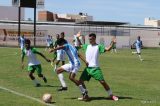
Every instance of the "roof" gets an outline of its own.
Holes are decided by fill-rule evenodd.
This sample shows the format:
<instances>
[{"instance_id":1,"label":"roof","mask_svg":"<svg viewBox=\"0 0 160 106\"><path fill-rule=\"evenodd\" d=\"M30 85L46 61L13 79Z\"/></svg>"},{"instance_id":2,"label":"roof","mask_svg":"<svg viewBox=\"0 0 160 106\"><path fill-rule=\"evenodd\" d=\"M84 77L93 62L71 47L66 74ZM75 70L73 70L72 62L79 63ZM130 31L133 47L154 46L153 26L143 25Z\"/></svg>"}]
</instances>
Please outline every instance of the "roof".
<instances>
[{"instance_id":1,"label":"roof","mask_svg":"<svg viewBox=\"0 0 160 106\"><path fill-rule=\"evenodd\" d=\"M82 21L84 22L79 22L75 24L80 24L91 25L104 26L116 26L120 25L129 24L125 22L115 22L101 21Z\"/></svg>"}]
</instances>

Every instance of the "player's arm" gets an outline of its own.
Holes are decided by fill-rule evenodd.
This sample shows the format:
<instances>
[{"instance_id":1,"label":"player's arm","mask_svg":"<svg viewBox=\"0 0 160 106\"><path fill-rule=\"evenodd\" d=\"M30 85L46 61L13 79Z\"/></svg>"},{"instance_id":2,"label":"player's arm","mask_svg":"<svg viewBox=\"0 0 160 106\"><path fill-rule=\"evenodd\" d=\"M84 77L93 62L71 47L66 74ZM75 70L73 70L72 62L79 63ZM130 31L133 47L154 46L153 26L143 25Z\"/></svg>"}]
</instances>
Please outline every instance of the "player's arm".
<instances>
[{"instance_id":1,"label":"player's arm","mask_svg":"<svg viewBox=\"0 0 160 106\"><path fill-rule=\"evenodd\" d=\"M52 61L51 60L47 58L41 53L37 51L36 50L36 54L37 54L41 56L48 62Z\"/></svg>"},{"instance_id":2,"label":"player's arm","mask_svg":"<svg viewBox=\"0 0 160 106\"><path fill-rule=\"evenodd\" d=\"M79 58L85 63L88 68L88 63L83 56L79 53L78 54Z\"/></svg>"},{"instance_id":3,"label":"player's arm","mask_svg":"<svg viewBox=\"0 0 160 106\"><path fill-rule=\"evenodd\" d=\"M82 43L80 39L78 38L81 36L77 37L76 38L79 44L79 47L82 48Z\"/></svg>"},{"instance_id":4,"label":"player's arm","mask_svg":"<svg viewBox=\"0 0 160 106\"><path fill-rule=\"evenodd\" d=\"M107 47L105 47L105 51L103 52L110 51L112 49L113 43L112 41L111 44Z\"/></svg>"},{"instance_id":5,"label":"player's arm","mask_svg":"<svg viewBox=\"0 0 160 106\"><path fill-rule=\"evenodd\" d=\"M65 46L63 45L61 46L55 47L54 49L50 49L49 51L50 53L55 51L58 50L65 48Z\"/></svg>"}]
</instances>

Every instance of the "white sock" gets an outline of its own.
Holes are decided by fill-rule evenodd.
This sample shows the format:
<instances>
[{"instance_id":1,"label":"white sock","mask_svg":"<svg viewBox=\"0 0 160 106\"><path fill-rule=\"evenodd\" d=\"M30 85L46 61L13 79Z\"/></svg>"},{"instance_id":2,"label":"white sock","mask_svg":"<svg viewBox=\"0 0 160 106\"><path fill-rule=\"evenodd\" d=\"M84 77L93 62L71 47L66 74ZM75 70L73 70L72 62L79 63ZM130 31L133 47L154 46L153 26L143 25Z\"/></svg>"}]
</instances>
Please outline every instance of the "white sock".
<instances>
[{"instance_id":1,"label":"white sock","mask_svg":"<svg viewBox=\"0 0 160 106\"><path fill-rule=\"evenodd\" d=\"M118 50L114 49L115 53L117 53L117 51Z\"/></svg>"},{"instance_id":2,"label":"white sock","mask_svg":"<svg viewBox=\"0 0 160 106\"><path fill-rule=\"evenodd\" d=\"M82 94L85 93L86 89L83 89L85 88L81 85L79 85L80 90Z\"/></svg>"},{"instance_id":3,"label":"white sock","mask_svg":"<svg viewBox=\"0 0 160 106\"><path fill-rule=\"evenodd\" d=\"M109 96L113 95L112 91L111 90L110 88L108 91L107 91Z\"/></svg>"},{"instance_id":4,"label":"white sock","mask_svg":"<svg viewBox=\"0 0 160 106\"><path fill-rule=\"evenodd\" d=\"M35 85L40 83L39 82L39 81L35 79L33 80L32 80Z\"/></svg>"},{"instance_id":5,"label":"white sock","mask_svg":"<svg viewBox=\"0 0 160 106\"><path fill-rule=\"evenodd\" d=\"M138 54L139 59L141 60L142 59L140 54L139 56Z\"/></svg>"},{"instance_id":6,"label":"white sock","mask_svg":"<svg viewBox=\"0 0 160 106\"><path fill-rule=\"evenodd\" d=\"M65 81L64 82L64 77L62 73L58 74L58 77L62 86L63 87L67 87Z\"/></svg>"},{"instance_id":7,"label":"white sock","mask_svg":"<svg viewBox=\"0 0 160 106\"><path fill-rule=\"evenodd\" d=\"M132 52L133 54L137 54L137 52Z\"/></svg>"},{"instance_id":8,"label":"white sock","mask_svg":"<svg viewBox=\"0 0 160 106\"><path fill-rule=\"evenodd\" d=\"M55 65L54 70L55 72L57 68L57 65Z\"/></svg>"}]
</instances>

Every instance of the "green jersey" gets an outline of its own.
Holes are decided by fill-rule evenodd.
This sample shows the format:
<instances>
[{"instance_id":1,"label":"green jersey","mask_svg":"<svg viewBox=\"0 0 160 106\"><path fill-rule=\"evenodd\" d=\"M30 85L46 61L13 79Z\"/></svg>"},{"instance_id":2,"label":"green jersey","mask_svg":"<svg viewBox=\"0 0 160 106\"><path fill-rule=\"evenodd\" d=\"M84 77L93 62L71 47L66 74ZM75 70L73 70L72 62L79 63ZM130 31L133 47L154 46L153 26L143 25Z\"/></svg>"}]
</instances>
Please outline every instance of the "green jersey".
<instances>
[{"instance_id":1,"label":"green jersey","mask_svg":"<svg viewBox=\"0 0 160 106\"><path fill-rule=\"evenodd\" d=\"M35 49L37 48L30 48L28 51L26 48L22 50L22 57L24 57L26 55L28 58L28 66L38 65L41 63L37 60L36 53L39 52Z\"/></svg>"}]
</instances>

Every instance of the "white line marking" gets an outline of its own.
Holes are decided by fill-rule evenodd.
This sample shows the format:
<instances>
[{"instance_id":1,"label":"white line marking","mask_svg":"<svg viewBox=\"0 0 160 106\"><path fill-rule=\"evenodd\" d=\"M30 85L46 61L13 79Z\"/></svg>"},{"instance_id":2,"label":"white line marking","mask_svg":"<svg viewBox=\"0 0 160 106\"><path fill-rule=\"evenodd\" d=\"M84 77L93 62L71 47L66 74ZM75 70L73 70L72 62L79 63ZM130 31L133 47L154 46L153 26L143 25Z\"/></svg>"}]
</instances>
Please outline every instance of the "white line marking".
<instances>
[{"instance_id":1,"label":"white line marking","mask_svg":"<svg viewBox=\"0 0 160 106\"><path fill-rule=\"evenodd\" d=\"M56 106L52 104L48 104L44 102L39 99L26 95L12 90L10 89L8 89L4 87L0 86L0 89L10 92L16 95L24 97L38 102L45 105L50 106Z\"/></svg>"},{"instance_id":2,"label":"white line marking","mask_svg":"<svg viewBox=\"0 0 160 106\"><path fill-rule=\"evenodd\" d=\"M1 57L13 56L19 54L16 52L12 53L14 54L9 54L0 56Z\"/></svg>"}]
</instances>

